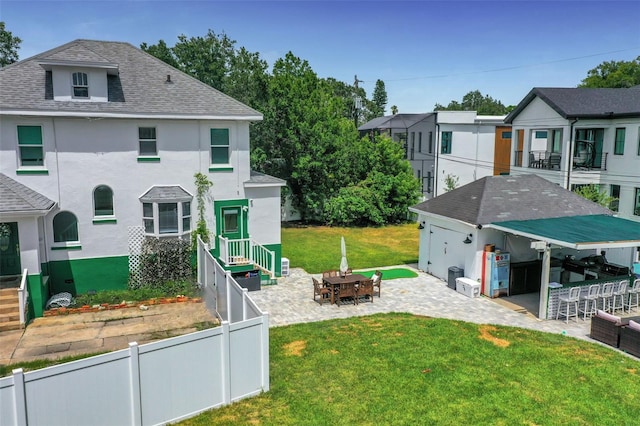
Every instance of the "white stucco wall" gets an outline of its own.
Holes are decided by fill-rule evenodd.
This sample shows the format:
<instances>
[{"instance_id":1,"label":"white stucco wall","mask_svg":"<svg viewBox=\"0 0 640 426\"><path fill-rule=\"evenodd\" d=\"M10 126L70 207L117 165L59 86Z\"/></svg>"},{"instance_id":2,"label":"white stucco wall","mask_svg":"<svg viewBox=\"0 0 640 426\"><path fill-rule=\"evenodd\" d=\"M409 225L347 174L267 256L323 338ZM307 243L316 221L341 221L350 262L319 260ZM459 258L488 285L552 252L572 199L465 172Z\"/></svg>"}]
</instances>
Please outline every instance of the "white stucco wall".
<instances>
[{"instance_id":1,"label":"white stucco wall","mask_svg":"<svg viewBox=\"0 0 640 426\"><path fill-rule=\"evenodd\" d=\"M51 251L49 260L55 260L128 255L128 226L142 226L142 204L138 199L154 185L179 185L195 196L194 174L201 171L213 182L206 211L209 229L214 230L213 200L246 199L244 182L249 179L249 123L232 121L113 119L57 118L30 118L1 116L0 121L0 171L58 203L57 211L65 210L77 215L81 250L67 251ZM17 150L17 125L42 125L46 174L19 174ZM230 163L226 166L234 171L210 171L210 128L229 128L230 146ZM116 223L93 224L93 190L99 185L108 185L113 191ZM274 192L255 196L260 208L252 209L259 217L273 217L277 224L277 236L275 225L262 233L268 237L268 243L279 243L280 196ZM156 127L159 162L138 162L138 127ZM53 242L52 219L55 212L46 217L46 238L49 248ZM192 228L198 218L195 197L192 201Z\"/></svg>"},{"instance_id":2,"label":"white stucco wall","mask_svg":"<svg viewBox=\"0 0 640 426\"><path fill-rule=\"evenodd\" d=\"M444 194L446 186L445 182L447 175L458 176L458 187L484 177L493 175L495 144L495 124L486 125L478 124L456 124L442 123L440 127L439 141L441 145L442 132L452 132L451 154L439 154L437 167L438 171L437 195Z\"/></svg>"},{"instance_id":3,"label":"white stucco wall","mask_svg":"<svg viewBox=\"0 0 640 426\"><path fill-rule=\"evenodd\" d=\"M67 67L60 67L54 66L52 69L52 77L54 100L59 101L90 102L107 102L108 98L107 93L107 71L104 69L86 68L76 67L71 68ZM75 72L82 72L87 74L87 79L89 95L89 99L72 98L72 74Z\"/></svg>"},{"instance_id":4,"label":"white stucco wall","mask_svg":"<svg viewBox=\"0 0 640 426\"><path fill-rule=\"evenodd\" d=\"M249 216L248 229L250 237L264 244L279 244L281 239L280 228L280 215L273 212L280 212L280 186L272 186L270 187L256 187L246 188L246 196L249 201Z\"/></svg>"}]
</instances>

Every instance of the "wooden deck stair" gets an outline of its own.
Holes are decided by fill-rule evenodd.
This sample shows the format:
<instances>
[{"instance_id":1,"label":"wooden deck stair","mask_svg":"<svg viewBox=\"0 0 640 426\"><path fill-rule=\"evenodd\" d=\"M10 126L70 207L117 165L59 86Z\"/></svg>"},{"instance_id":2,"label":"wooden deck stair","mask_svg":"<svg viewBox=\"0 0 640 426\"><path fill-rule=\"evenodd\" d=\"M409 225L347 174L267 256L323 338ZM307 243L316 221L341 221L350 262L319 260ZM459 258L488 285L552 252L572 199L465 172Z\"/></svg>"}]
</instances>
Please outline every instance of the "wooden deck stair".
<instances>
[{"instance_id":1,"label":"wooden deck stair","mask_svg":"<svg viewBox=\"0 0 640 426\"><path fill-rule=\"evenodd\" d=\"M16 288L8 288L6 289L0 289L0 332L5 331L21 329L20 320L20 314L18 292Z\"/></svg>"}]
</instances>

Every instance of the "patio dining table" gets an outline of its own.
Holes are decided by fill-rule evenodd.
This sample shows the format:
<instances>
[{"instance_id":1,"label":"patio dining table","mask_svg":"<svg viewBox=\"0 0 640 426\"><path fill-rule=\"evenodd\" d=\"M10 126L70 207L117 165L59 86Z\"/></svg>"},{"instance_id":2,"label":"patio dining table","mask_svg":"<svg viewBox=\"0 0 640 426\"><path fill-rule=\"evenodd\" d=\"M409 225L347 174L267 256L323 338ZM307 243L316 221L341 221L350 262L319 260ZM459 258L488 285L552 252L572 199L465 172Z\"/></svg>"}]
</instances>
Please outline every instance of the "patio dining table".
<instances>
[{"instance_id":1,"label":"patio dining table","mask_svg":"<svg viewBox=\"0 0 640 426\"><path fill-rule=\"evenodd\" d=\"M350 274L345 276L325 277L323 279L323 284L331 288L330 296L330 300L331 304L335 304L335 295L340 285L344 283L353 283L354 285L358 282L363 281L369 279L365 276L360 274Z\"/></svg>"}]
</instances>

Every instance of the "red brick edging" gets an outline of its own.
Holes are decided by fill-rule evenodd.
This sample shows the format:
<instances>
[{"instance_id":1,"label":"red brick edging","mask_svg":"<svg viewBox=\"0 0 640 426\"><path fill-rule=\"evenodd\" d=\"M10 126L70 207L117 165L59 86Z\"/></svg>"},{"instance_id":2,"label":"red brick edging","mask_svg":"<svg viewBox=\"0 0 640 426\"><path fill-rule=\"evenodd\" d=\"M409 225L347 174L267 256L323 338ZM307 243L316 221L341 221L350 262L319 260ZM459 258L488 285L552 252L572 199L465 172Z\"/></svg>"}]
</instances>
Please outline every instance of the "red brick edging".
<instances>
[{"instance_id":1,"label":"red brick edging","mask_svg":"<svg viewBox=\"0 0 640 426\"><path fill-rule=\"evenodd\" d=\"M43 317L72 314L82 313L97 312L105 310L113 310L117 309L138 307L142 305L149 306L163 304L188 302L195 303L202 303L202 298L198 297L194 298L184 297L172 297L170 298L157 298L141 301L116 304L112 304L102 303L104 304L90 306L86 305L76 308L67 308L63 307L50 309L43 312Z\"/></svg>"}]
</instances>

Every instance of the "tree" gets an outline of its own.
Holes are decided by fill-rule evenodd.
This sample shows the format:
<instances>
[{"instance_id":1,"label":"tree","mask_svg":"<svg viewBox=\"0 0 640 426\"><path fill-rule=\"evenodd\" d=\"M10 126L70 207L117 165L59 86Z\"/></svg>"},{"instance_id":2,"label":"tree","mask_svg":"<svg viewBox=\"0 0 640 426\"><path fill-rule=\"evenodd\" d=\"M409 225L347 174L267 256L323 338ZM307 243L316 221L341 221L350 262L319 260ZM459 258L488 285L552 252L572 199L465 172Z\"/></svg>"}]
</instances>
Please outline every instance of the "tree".
<instances>
[{"instance_id":1,"label":"tree","mask_svg":"<svg viewBox=\"0 0 640 426\"><path fill-rule=\"evenodd\" d=\"M588 71L587 77L577 87L594 88L628 88L633 86L640 85L640 55L636 59L629 61L607 61Z\"/></svg>"},{"instance_id":2,"label":"tree","mask_svg":"<svg viewBox=\"0 0 640 426\"><path fill-rule=\"evenodd\" d=\"M580 185L574 191L575 193L589 200L597 203L604 207L609 208L615 202L619 200L614 197L609 196L606 192L600 190L600 186L596 184Z\"/></svg>"},{"instance_id":3,"label":"tree","mask_svg":"<svg viewBox=\"0 0 640 426\"><path fill-rule=\"evenodd\" d=\"M445 185L445 191L448 192L457 188L458 186L459 181L459 177L455 175L451 174L447 174L444 181Z\"/></svg>"},{"instance_id":4,"label":"tree","mask_svg":"<svg viewBox=\"0 0 640 426\"><path fill-rule=\"evenodd\" d=\"M5 22L0 21L0 67L3 67L12 63L16 62L18 59L18 52L20 45L22 41L19 37L14 37L12 33L5 29Z\"/></svg>"},{"instance_id":5,"label":"tree","mask_svg":"<svg viewBox=\"0 0 640 426\"><path fill-rule=\"evenodd\" d=\"M373 104L371 112L373 116L369 119L384 116L386 108L387 100L387 94L383 80L377 80L375 86L372 97L372 104Z\"/></svg>"},{"instance_id":6,"label":"tree","mask_svg":"<svg viewBox=\"0 0 640 426\"><path fill-rule=\"evenodd\" d=\"M347 151L350 158L358 158L353 163L362 165L349 170L351 185L346 181L336 194L327 201L323 217L327 223L332 225L353 226L381 225L387 223L396 223L406 221L408 208L418 202L420 197L420 184L404 154L402 147L386 136L378 135L372 143L367 136L355 142Z\"/></svg>"},{"instance_id":7,"label":"tree","mask_svg":"<svg viewBox=\"0 0 640 426\"><path fill-rule=\"evenodd\" d=\"M508 108L504 106L501 102L487 95L483 95L479 90L467 92L464 96L461 103L453 100L445 107L438 103L435 104L434 111L444 110L455 111L475 111L480 115L503 115L508 113Z\"/></svg>"},{"instance_id":8,"label":"tree","mask_svg":"<svg viewBox=\"0 0 640 426\"><path fill-rule=\"evenodd\" d=\"M147 43L142 43L140 46L141 50L146 52L172 66L176 68L180 68L172 49L167 46L164 40L160 39L157 45L147 45Z\"/></svg>"},{"instance_id":9,"label":"tree","mask_svg":"<svg viewBox=\"0 0 640 426\"><path fill-rule=\"evenodd\" d=\"M398 107L396 105L392 105L391 108L391 113L394 115L398 113Z\"/></svg>"}]
</instances>

